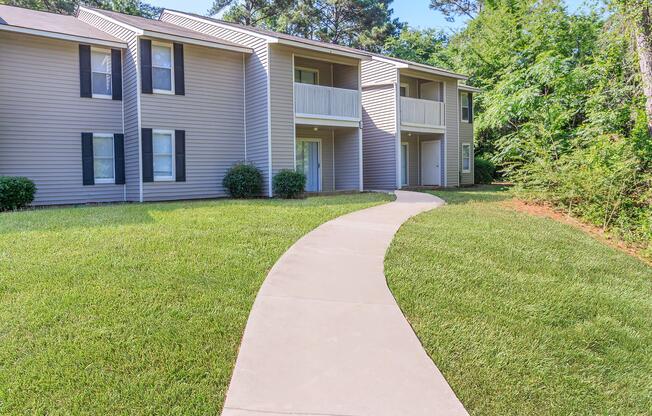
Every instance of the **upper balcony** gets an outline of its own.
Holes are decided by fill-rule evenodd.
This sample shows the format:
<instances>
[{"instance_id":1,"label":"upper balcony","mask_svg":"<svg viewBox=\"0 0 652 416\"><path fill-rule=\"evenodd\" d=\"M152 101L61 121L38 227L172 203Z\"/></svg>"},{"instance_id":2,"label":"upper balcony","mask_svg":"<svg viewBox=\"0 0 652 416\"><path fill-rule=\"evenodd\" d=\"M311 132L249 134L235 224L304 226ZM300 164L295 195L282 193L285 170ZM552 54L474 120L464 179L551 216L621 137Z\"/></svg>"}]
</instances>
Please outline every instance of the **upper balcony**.
<instances>
[{"instance_id":1,"label":"upper balcony","mask_svg":"<svg viewBox=\"0 0 652 416\"><path fill-rule=\"evenodd\" d=\"M401 128L404 130L427 133L436 132L445 132L445 117L444 88L443 82L415 78L413 77L401 76L400 83L400 112Z\"/></svg>"},{"instance_id":2,"label":"upper balcony","mask_svg":"<svg viewBox=\"0 0 652 416\"><path fill-rule=\"evenodd\" d=\"M361 120L361 95L358 88L359 82L358 66L346 65L295 56L294 75L294 101L295 123L302 124L358 127Z\"/></svg>"}]
</instances>

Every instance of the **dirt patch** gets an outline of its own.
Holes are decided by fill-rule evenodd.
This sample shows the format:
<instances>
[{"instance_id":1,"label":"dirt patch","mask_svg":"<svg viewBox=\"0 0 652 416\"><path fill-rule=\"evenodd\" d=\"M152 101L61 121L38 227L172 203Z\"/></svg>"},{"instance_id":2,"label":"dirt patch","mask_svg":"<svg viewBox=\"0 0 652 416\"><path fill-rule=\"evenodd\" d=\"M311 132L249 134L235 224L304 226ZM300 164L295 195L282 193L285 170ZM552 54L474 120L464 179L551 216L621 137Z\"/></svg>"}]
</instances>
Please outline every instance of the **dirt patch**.
<instances>
[{"instance_id":1,"label":"dirt patch","mask_svg":"<svg viewBox=\"0 0 652 416\"><path fill-rule=\"evenodd\" d=\"M605 243L613 247L637 258L651 265L652 265L652 260L642 256L642 247L629 244L607 233L603 229L581 221L548 205L534 203L516 199L505 201L501 203L505 206L534 216L549 218L578 228Z\"/></svg>"}]
</instances>

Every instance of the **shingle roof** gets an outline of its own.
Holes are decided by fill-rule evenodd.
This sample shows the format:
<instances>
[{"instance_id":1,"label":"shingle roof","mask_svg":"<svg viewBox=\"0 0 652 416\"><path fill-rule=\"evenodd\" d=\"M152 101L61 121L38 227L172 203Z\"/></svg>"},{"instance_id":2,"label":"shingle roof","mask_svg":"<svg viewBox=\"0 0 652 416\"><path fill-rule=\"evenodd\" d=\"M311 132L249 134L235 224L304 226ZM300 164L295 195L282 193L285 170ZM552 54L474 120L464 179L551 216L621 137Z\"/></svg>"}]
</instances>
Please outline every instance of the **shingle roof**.
<instances>
[{"instance_id":1,"label":"shingle roof","mask_svg":"<svg viewBox=\"0 0 652 416\"><path fill-rule=\"evenodd\" d=\"M124 42L84 22L79 20L74 16L38 11L12 6L0 5L0 25L46 32L53 34L66 35L82 38L92 39L123 44Z\"/></svg>"},{"instance_id":2,"label":"shingle roof","mask_svg":"<svg viewBox=\"0 0 652 416\"><path fill-rule=\"evenodd\" d=\"M98 13L122 23L135 28L150 32L176 36L190 39L243 49L250 50L248 47L223 39L214 36L208 35L170 23L164 21L124 14L117 12L94 8L86 7L83 8Z\"/></svg>"}]
</instances>

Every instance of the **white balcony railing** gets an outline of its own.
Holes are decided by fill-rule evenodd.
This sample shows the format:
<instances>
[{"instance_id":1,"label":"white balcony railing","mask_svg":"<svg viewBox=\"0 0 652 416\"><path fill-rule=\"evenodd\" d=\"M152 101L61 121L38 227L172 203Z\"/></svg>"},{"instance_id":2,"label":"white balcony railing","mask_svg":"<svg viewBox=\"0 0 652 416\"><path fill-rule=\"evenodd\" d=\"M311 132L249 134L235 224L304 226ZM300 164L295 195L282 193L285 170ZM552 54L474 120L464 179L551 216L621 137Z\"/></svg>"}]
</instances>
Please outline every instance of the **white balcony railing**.
<instances>
[{"instance_id":1,"label":"white balcony railing","mask_svg":"<svg viewBox=\"0 0 652 416\"><path fill-rule=\"evenodd\" d=\"M312 117L320 117L336 119L352 119L357 120L361 118L360 109L360 96L359 91L355 90L329 87L300 83L294 83L295 105L295 112L297 116Z\"/></svg>"},{"instance_id":2,"label":"white balcony railing","mask_svg":"<svg viewBox=\"0 0 652 416\"><path fill-rule=\"evenodd\" d=\"M407 125L427 127L443 127L445 124L445 106L443 102L405 97L401 97L401 123Z\"/></svg>"}]
</instances>

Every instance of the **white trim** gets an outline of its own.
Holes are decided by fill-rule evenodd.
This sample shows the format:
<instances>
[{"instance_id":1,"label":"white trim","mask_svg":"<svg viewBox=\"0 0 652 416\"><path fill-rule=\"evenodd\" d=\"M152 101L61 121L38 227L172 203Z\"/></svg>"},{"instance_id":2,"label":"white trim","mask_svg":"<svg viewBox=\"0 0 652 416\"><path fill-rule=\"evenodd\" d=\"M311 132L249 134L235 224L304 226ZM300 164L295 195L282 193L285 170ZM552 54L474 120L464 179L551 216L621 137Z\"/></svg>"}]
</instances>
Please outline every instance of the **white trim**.
<instances>
[{"instance_id":1,"label":"white trim","mask_svg":"<svg viewBox=\"0 0 652 416\"><path fill-rule=\"evenodd\" d=\"M113 178L97 178L94 171L94 184L115 184L115 178L116 174L115 169L115 144L114 142L115 138L114 134L108 133L93 133L92 135L93 145L93 149L95 149L94 142L95 138L102 138L107 139L107 138L111 140L111 158L113 170ZM93 161L95 161L95 154L93 151Z\"/></svg>"},{"instance_id":2,"label":"white trim","mask_svg":"<svg viewBox=\"0 0 652 416\"><path fill-rule=\"evenodd\" d=\"M207 24L223 28L231 29L239 33L248 34L252 36L267 40L269 42L274 42L276 38L268 36L233 26L226 24L222 24L216 21L211 19L207 19L177 11L169 9L164 9L161 15L166 13L186 18Z\"/></svg>"},{"instance_id":3,"label":"white trim","mask_svg":"<svg viewBox=\"0 0 652 416\"><path fill-rule=\"evenodd\" d=\"M277 38L276 43L300 48L309 49L315 51L329 54L342 56L358 60L368 61L372 59L370 56L364 53L358 53L343 51L334 48L330 48L326 46L319 46L311 43L285 39L281 38Z\"/></svg>"},{"instance_id":4,"label":"white trim","mask_svg":"<svg viewBox=\"0 0 652 416\"><path fill-rule=\"evenodd\" d=\"M136 54L134 58L136 70L137 86L137 95L136 99L137 103L137 119L138 129L137 134L138 140L139 162L138 166L139 184L139 202L144 202L144 187L142 167L143 167L142 152L142 97L142 83L141 74L140 51L140 38L136 35L134 38ZM123 97L123 102L125 101L125 97Z\"/></svg>"},{"instance_id":5,"label":"white trim","mask_svg":"<svg viewBox=\"0 0 652 416\"><path fill-rule=\"evenodd\" d=\"M272 166L272 137L271 124L272 126L271 117L271 49L269 43L267 45L267 62L266 71L267 75L266 79L267 83L267 122L268 144L268 195L270 198L273 197L272 181L272 175L273 171Z\"/></svg>"},{"instance_id":6,"label":"white trim","mask_svg":"<svg viewBox=\"0 0 652 416\"><path fill-rule=\"evenodd\" d=\"M395 167L395 184L397 189L400 189L401 186L400 181L400 151L401 133L402 135L401 126L401 122L400 91L400 69L396 68L396 81L394 82L395 98Z\"/></svg>"},{"instance_id":7,"label":"white trim","mask_svg":"<svg viewBox=\"0 0 652 416\"><path fill-rule=\"evenodd\" d=\"M297 128L296 123L296 119L295 86L295 73L296 69L295 64L295 56L293 52L292 57L292 69L291 74L293 82L292 83L292 97L293 119L293 146L294 168L296 172L296 149L297 143L296 130ZM318 71L317 74L318 77Z\"/></svg>"},{"instance_id":8,"label":"white trim","mask_svg":"<svg viewBox=\"0 0 652 416\"><path fill-rule=\"evenodd\" d=\"M31 35L50 38L97 45L123 49L127 47L126 43L103 40L93 38L89 38L81 36L71 35L34 29L0 24L0 30L10 32Z\"/></svg>"},{"instance_id":9,"label":"white trim","mask_svg":"<svg viewBox=\"0 0 652 416\"><path fill-rule=\"evenodd\" d=\"M332 191L336 191L335 180L335 130L331 128L330 130L331 132L331 140L332 160Z\"/></svg>"},{"instance_id":10,"label":"white trim","mask_svg":"<svg viewBox=\"0 0 652 416\"><path fill-rule=\"evenodd\" d=\"M321 117L312 115L296 114L295 117L295 125L311 125L322 126L341 127L345 127L360 128L360 119L342 118L333 118Z\"/></svg>"},{"instance_id":11,"label":"white trim","mask_svg":"<svg viewBox=\"0 0 652 416\"><path fill-rule=\"evenodd\" d=\"M156 94L175 95L175 76L174 69L175 65L174 58L174 47L172 43L156 41L157 40L151 40L152 47L151 51L152 55L151 57L152 77L152 84L154 83L153 74L154 73L153 69L155 68L153 56L154 56L153 49L154 46L162 47L170 49L170 62L171 90L165 90L152 88L152 93ZM162 67L155 67L160 68L167 69Z\"/></svg>"},{"instance_id":12,"label":"white trim","mask_svg":"<svg viewBox=\"0 0 652 416\"><path fill-rule=\"evenodd\" d=\"M314 142L318 143L318 155L319 159L318 164L318 173L319 177L318 192L322 192L323 187L322 184L322 153L323 146L322 145L322 138L299 137L296 142ZM296 169L296 143L295 145L295 171Z\"/></svg>"},{"instance_id":13,"label":"white trim","mask_svg":"<svg viewBox=\"0 0 652 416\"><path fill-rule=\"evenodd\" d=\"M315 85L320 86L319 81L319 76L320 74L319 69L300 66L294 66L294 54L292 54L293 60L293 84L296 83L303 83L295 79L296 74L296 70L308 72L311 72L315 74L315 79L316 83L310 85ZM293 86L293 92L294 90L294 84ZM331 85L332 83L332 78L331 80Z\"/></svg>"},{"instance_id":14,"label":"white trim","mask_svg":"<svg viewBox=\"0 0 652 416\"><path fill-rule=\"evenodd\" d=\"M452 72L442 69L426 65L413 62L406 62L398 61L388 57L383 57L374 55L372 59L382 62L392 64L397 68L410 69L414 70L428 73L441 76L446 77L464 80L468 80L468 76Z\"/></svg>"},{"instance_id":15,"label":"white trim","mask_svg":"<svg viewBox=\"0 0 652 416\"><path fill-rule=\"evenodd\" d=\"M442 179L444 188L448 186L448 145L449 147L448 140L448 128L446 128L444 132L444 153L443 157L444 169L444 174ZM447 116L446 110L447 104L447 83L443 81L443 92L445 111L445 115L444 119L446 120ZM459 124L458 127L458 133L459 131Z\"/></svg>"},{"instance_id":16,"label":"white trim","mask_svg":"<svg viewBox=\"0 0 652 416\"><path fill-rule=\"evenodd\" d=\"M465 91L461 91L459 94L460 98L458 99L460 100L459 111L460 122L470 124L472 107L471 105L470 98L470 93ZM467 98L467 119L464 119L463 113L464 105L462 97L464 96L468 97Z\"/></svg>"},{"instance_id":17,"label":"white trim","mask_svg":"<svg viewBox=\"0 0 652 416\"><path fill-rule=\"evenodd\" d=\"M112 18L102 13L86 7L79 5L79 11L83 10L88 13L103 18L103 19L121 27L129 30L133 32L137 35L143 35L144 31L140 29Z\"/></svg>"},{"instance_id":18,"label":"white trim","mask_svg":"<svg viewBox=\"0 0 652 416\"><path fill-rule=\"evenodd\" d=\"M480 88L474 87L464 84L458 84L458 89L462 91L476 93L480 93L482 90Z\"/></svg>"},{"instance_id":19,"label":"white trim","mask_svg":"<svg viewBox=\"0 0 652 416\"><path fill-rule=\"evenodd\" d=\"M362 192L364 191L363 173L363 124L362 120L358 126L359 153L358 157L359 169L359 191ZM359 112L361 118L363 113L362 100L362 74L361 63L358 63L357 68L358 75L357 84L358 82ZM333 84L333 80L331 76L331 84ZM332 64L331 66L331 72L332 70Z\"/></svg>"},{"instance_id":20,"label":"white trim","mask_svg":"<svg viewBox=\"0 0 652 416\"><path fill-rule=\"evenodd\" d=\"M125 100L123 96L121 102L121 117L122 125L123 143L123 147L126 147L125 142L125 114L124 116L125 108ZM121 79L124 80L124 76L122 63L125 62L124 55L122 50L120 50L121 58L121 68L120 66ZM125 184L123 184L123 202L127 202L127 185L125 179ZM126 176L126 165L125 167L125 178ZM124 96L124 91L122 91L122 95Z\"/></svg>"},{"instance_id":21,"label":"white trim","mask_svg":"<svg viewBox=\"0 0 652 416\"><path fill-rule=\"evenodd\" d=\"M462 143L461 146L461 172L464 173L471 173L471 161L472 155L471 144L469 143ZM468 169L464 169L464 150L465 146L469 148L469 167Z\"/></svg>"},{"instance_id":22,"label":"white trim","mask_svg":"<svg viewBox=\"0 0 652 416\"><path fill-rule=\"evenodd\" d=\"M253 50L250 48L228 45L222 43L197 39L193 38L169 34L150 30L143 31L143 36L154 38L162 39L173 42L189 44L211 48L228 50L248 54L253 53Z\"/></svg>"},{"instance_id":23,"label":"white trim","mask_svg":"<svg viewBox=\"0 0 652 416\"><path fill-rule=\"evenodd\" d=\"M175 166L175 157L176 153L175 144L175 131L166 129L152 129L152 142L154 139L154 135L170 135L171 151L171 176L156 176L155 169L153 175L153 182L170 182L175 181L176 177ZM154 151L152 143L152 155L153 167L156 153Z\"/></svg>"},{"instance_id":24,"label":"white trim","mask_svg":"<svg viewBox=\"0 0 652 416\"><path fill-rule=\"evenodd\" d=\"M248 162L247 155L248 157L247 146L247 100L246 77L246 57L243 53L242 57L243 69L243 118L244 140L244 158L245 162Z\"/></svg>"},{"instance_id":25,"label":"white trim","mask_svg":"<svg viewBox=\"0 0 652 416\"><path fill-rule=\"evenodd\" d=\"M108 73L102 73L106 75L110 75L111 83L111 89L113 88L112 67L113 65L112 60L111 49L107 48L97 47L91 46L91 62L92 60L92 55L94 51L100 52L108 55L109 61L109 69ZM94 72L91 64L91 94L92 98L103 99L113 99L113 94L97 94L93 93L93 74Z\"/></svg>"},{"instance_id":26,"label":"white trim","mask_svg":"<svg viewBox=\"0 0 652 416\"><path fill-rule=\"evenodd\" d=\"M403 97L410 97L410 87L409 83L401 82L399 88L399 97L400 95L400 88L403 88L403 86L406 90L406 95Z\"/></svg>"},{"instance_id":27,"label":"white trim","mask_svg":"<svg viewBox=\"0 0 652 416\"><path fill-rule=\"evenodd\" d=\"M404 130L408 131L422 133L444 133L446 129L446 126L434 126L422 124L414 123L408 123L406 122L401 125L407 129Z\"/></svg>"},{"instance_id":28,"label":"white trim","mask_svg":"<svg viewBox=\"0 0 652 416\"><path fill-rule=\"evenodd\" d=\"M401 141L400 145L401 147L401 152L404 145L406 148L406 156L405 169L406 179L405 183L401 183L401 187L405 186L409 186L409 151L410 145L409 147L409 142L405 141ZM402 167L401 170L401 176L403 172L403 171ZM401 166L402 164L402 157L401 159Z\"/></svg>"}]
</instances>

